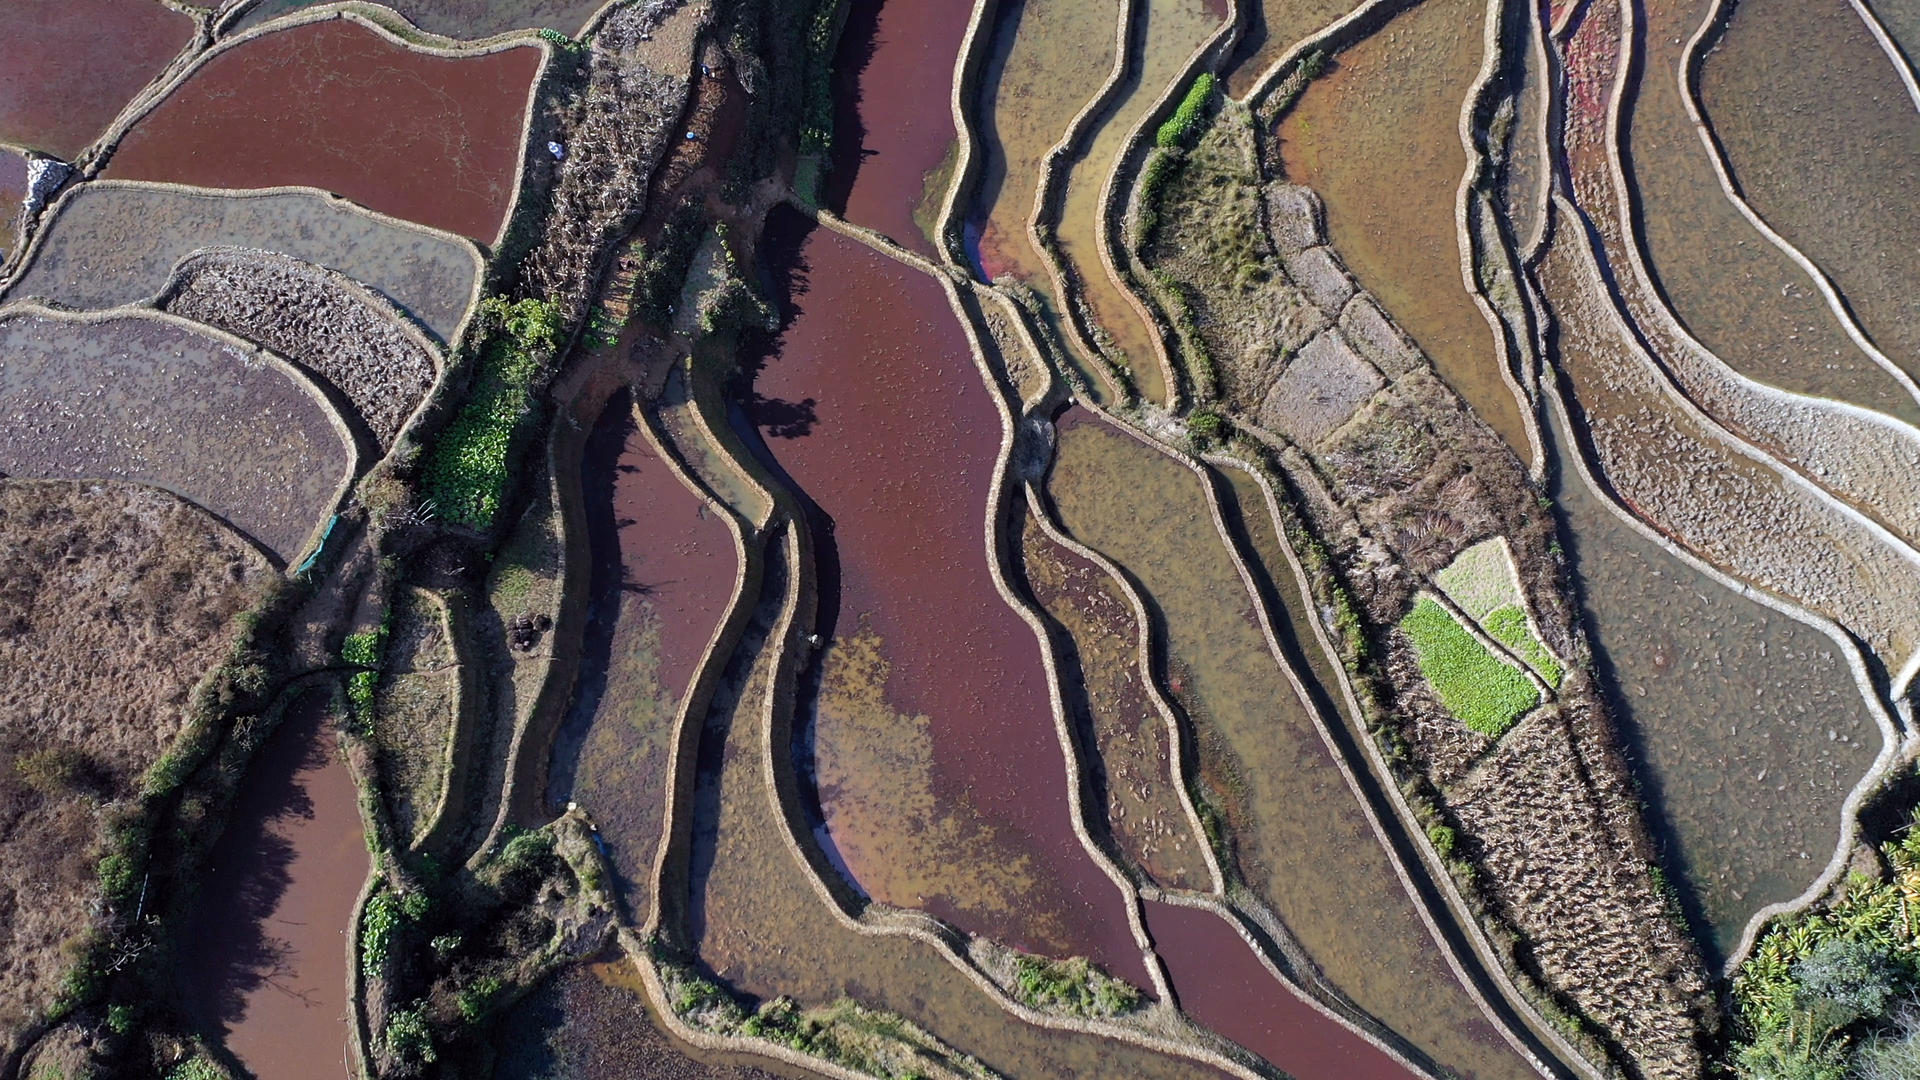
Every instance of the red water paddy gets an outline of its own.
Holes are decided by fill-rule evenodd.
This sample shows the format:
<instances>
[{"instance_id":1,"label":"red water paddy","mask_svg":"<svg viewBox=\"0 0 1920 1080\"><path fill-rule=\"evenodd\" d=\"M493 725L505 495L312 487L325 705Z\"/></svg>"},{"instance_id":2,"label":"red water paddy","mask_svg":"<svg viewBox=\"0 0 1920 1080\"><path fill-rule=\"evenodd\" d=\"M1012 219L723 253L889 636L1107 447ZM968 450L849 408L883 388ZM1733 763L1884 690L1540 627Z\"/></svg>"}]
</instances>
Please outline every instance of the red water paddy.
<instances>
[{"instance_id":1,"label":"red water paddy","mask_svg":"<svg viewBox=\"0 0 1920 1080\"><path fill-rule=\"evenodd\" d=\"M530 45L479 56L446 59L413 51L354 21L335 18L265 34L214 56L128 133L105 170L108 177L176 182L218 188L258 188L297 184L325 189L387 214L490 242L499 234L514 195L525 110L542 58Z\"/></svg>"},{"instance_id":2,"label":"red water paddy","mask_svg":"<svg viewBox=\"0 0 1920 1080\"><path fill-rule=\"evenodd\" d=\"M731 530L707 503L684 485L642 430L631 395L624 390L614 395L590 434L581 467L582 495L591 554L589 605L576 693L554 750L548 801L560 806L574 799L591 814L605 841L631 915L642 922L651 903L648 878L660 836L672 735L681 700L696 676L701 656L725 614L734 586L738 559Z\"/></svg>"},{"instance_id":3,"label":"red water paddy","mask_svg":"<svg viewBox=\"0 0 1920 1080\"><path fill-rule=\"evenodd\" d=\"M939 169L957 139L950 103L954 67L973 6L960 0L853 0L834 63L835 128L832 171L827 184L826 203L851 222L876 229L905 246L931 256L935 249L913 217L926 198L928 175Z\"/></svg>"},{"instance_id":4,"label":"red water paddy","mask_svg":"<svg viewBox=\"0 0 1920 1080\"><path fill-rule=\"evenodd\" d=\"M823 679L814 699L812 752L818 762L824 833L853 881L877 900L930 911L966 929L1037 953L1086 955L1139 986L1150 985L1128 922L1125 898L1081 845L1070 823L1068 778L1037 636L995 589L985 524L1001 436L1001 417L972 360L967 340L934 280L784 209L771 220L766 241L773 268L784 272L792 318L755 380L748 410L779 466L809 501L819 583ZM835 685L848 668L854 692Z\"/></svg>"},{"instance_id":5,"label":"red water paddy","mask_svg":"<svg viewBox=\"0 0 1920 1080\"><path fill-rule=\"evenodd\" d=\"M109 123L193 39L193 19L160 3L135 0L11 0L4 6L5 35L0 44L0 139L70 160L98 137Z\"/></svg>"},{"instance_id":6,"label":"red water paddy","mask_svg":"<svg viewBox=\"0 0 1920 1080\"><path fill-rule=\"evenodd\" d=\"M1254 1052L1292 1076L1318 1080L1412 1080L1416 1075L1366 1039L1320 1012L1270 972L1227 921L1208 909L1150 901L1143 905L1148 928L1165 963L1179 1006L1198 1022Z\"/></svg>"},{"instance_id":7,"label":"red water paddy","mask_svg":"<svg viewBox=\"0 0 1920 1080\"><path fill-rule=\"evenodd\" d=\"M185 929L179 978L184 1004L208 1030L225 1033L224 1044L253 1075L273 1078L340 1075L347 1047L347 930L369 866L354 782L329 726L328 695L312 690L290 707L286 718L262 746L237 797L228 828L214 846L198 904Z\"/></svg>"}]
</instances>

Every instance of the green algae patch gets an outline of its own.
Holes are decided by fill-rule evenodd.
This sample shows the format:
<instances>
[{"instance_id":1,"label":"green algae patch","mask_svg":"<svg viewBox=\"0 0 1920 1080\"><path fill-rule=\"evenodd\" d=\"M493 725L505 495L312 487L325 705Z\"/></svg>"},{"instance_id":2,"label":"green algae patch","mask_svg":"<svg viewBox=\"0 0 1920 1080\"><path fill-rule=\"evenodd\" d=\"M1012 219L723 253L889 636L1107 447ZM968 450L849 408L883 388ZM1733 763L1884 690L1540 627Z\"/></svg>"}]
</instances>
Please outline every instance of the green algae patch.
<instances>
[{"instance_id":1,"label":"green algae patch","mask_svg":"<svg viewBox=\"0 0 1920 1080\"><path fill-rule=\"evenodd\" d=\"M1511 727L1518 718L1539 703L1539 693L1521 672L1497 658L1456 619L1430 597L1422 597L1399 625L1413 644L1421 672L1449 711L1471 729L1496 738Z\"/></svg>"}]
</instances>

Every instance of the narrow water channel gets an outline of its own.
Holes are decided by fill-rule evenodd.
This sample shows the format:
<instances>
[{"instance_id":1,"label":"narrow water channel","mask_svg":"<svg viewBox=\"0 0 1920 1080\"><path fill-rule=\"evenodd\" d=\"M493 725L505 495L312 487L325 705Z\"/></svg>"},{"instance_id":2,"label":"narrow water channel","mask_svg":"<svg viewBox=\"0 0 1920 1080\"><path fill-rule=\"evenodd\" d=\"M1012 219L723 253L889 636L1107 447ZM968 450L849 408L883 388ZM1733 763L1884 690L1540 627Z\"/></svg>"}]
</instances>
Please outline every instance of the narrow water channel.
<instances>
[{"instance_id":1,"label":"narrow water channel","mask_svg":"<svg viewBox=\"0 0 1920 1080\"><path fill-rule=\"evenodd\" d=\"M196 907L181 936L180 995L190 1013L260 1080L331 1080L346 1071L348 1003L347 938L353 907L370 869L354 783L332 731L328 693L314 689L290 705L283 721L261 747L238 793L227 828L213 848Z\"/></svg>"}]
</instances>

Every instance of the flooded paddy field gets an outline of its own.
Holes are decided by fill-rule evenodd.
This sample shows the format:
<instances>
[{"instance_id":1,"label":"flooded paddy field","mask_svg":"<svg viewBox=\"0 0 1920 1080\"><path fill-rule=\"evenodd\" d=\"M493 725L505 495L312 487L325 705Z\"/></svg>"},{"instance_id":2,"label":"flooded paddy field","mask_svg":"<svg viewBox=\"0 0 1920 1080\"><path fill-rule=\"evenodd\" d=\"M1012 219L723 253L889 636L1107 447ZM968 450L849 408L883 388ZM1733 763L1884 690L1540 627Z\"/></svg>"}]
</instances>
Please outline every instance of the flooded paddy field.
<instances>
[{"instance_id":1,"label":"flooded paddy field","mask_svg":"<svg viewBox=\"0 0 1920 1080\"><path fill-rule=\"evenodd\" d=\"M1504 378L1492 331L1463 282L1454 211L1467 159L1458 131L1460 110L1482 62L1485 5L1477 0L1425 0L1359 43L1333 57L1325 74L1311 83L1282 120L1275 136L1286 179L1313 188L1326 203L1326 223L1332 246L1352 276L1431 358L1439 374L1524 461L1532 456L1520 406Z\"/></svg>"},{"instance_id":2,"label":"flooded paddy field","mask_svg":"<svg viewBox=\"0 0 1920 1080\"><path fill-rule=\"evenodd\" d=\"M1086 955L1136 985L1148 985L1120 891L1083 847L1070 822L1067 762L1056 729L1040 641L997 590L985 526L1000 446L1000 413L935 282L843 236L789 213L775 217L768 236L769 263L790 285L785 311L798 310L754 378L749 412L782 472L811 504L821 605L817 631L823 642L801 704L806 757L819 800L824 840L856 886L876 900L931 912L977 934L1054 956Z\"/></svg>"},{"instance_id":3,"label":"flooded paddy field","mask_svg":"<svg viewBox=\"0 0 1920 1080\"><path fill-rule=\"evenodd\" d=\"M1360 1080L1411 1080L1418 1075L1352 1031L1332 1021L1283 984L1259 960L1229 922L1208 909L1150 901L1144 905L1148 929L1165 961L1181 1007L1199 1022L1256 1053L1292 1076Z\"/></svg>"},{"instance_id":4,"label":"flooded paddy field","mask_svg":"<svg viewBox=\"0 0 1920 1080\"><path fill-rule=\"evenodd\" d=\"M265 1077L306 1076L329 1070L347 1057L348 927L369 867L354 781L340 752L326 692L301 695L262 746L238 792L226 830L213 847L194 912L183 929L179 986L186 1009L255 1075Z\"/></svg>"},{"instance_id":5,"label":"flooded paddy field","mask_svg":"<svg viewBox=\"0 0 1920 1080\"><path fill-rule=\"evenodd\" d=\"M1920 245L1920 223L1912 209L1920 203L1920 112L1893 65L1851 6L1838 0L1748 0L1728 16L1716 46L1701 62L1699 85L1705 116L1723 145L1735 180L1758 215L1828 274L1870 338L1910 375L1920 375L1920 274L1910 256Z\"/></svg>"},{"instance_id":6,"label":"flooded paddy field","mask_svg":"<svg viewBox=\"0 0 1920 1080\"><path fill-rule=\"evenodd\" d=\"M1225 82L1227 94L1243 100L1257 84L1262 74L1295 44L1362 5L1360 0L1261 0L1251 5L1251 18L1230 60Z\"/></svg>"},{"instance_id":7,"label":"flooded paddy field","mask_svg":"<svg viewBox=\"0 0 1920 1080\"><path fill-rule=\"evenodd\" d=\"M690 1057L658 1030L647 1014L640 982L625 959L610 959L589 964L570 966L555 974L511 1010L498 1026L493 1080L775 1080L775 1075L755 1068L707 1063Z\"/></svg>"},{"instance_id":8,"label":"flooded paddy field","mask_svg":"<svg viewBox=\"0 0 1920 1080\"><path fill-rule=\"evenodd\" d=\"M1096 801L1104 803L1107 827L1120 851L1160 886L1209 892L1214 886L1199 834L1190 822L1179 790L1185 779L1173 771L1175 735L1155 705L1140 659L1140 627L1130 600L1106 570L1053 540L1029 516L1022 534L1021 570L1026 586L1066 640L1066 648L1057 649L1068 707L1097 766Z\"/></svg>"},{"instance_id":9,"label":"flooded paddy field","mask_svg":"<svg viewBox=\"0 0 1920 1080\"><path fill-rule=\"evenodd\" d=\"M1525 25L1529 37L1511 41L1506 47L1520 52L1508 62L1518 65L1518 82L1513 115L1495 176L1500 207L1510 221L1511 233L1522 257L1539 244L1546 224L1547 191L1554 171L1543 135L1550 103L1550 64L1537 37L1542 32L1537 22L1540 4L1531 4L1531 19Z\"/></svg>"},{"instance_id":10,"label":"flooded paddy field","mask_svg":"<svg viewBox=\"0 0 1920 1080\"><path fill-rule=\"evenodd\" d=\"M1148 1051L1117 1040L1030 1025L1011 1015L970 981L939 951L921 939L855 930L834 914L789 846L790 826L765 784L765 753L778 750L766 728L777 643L767 640L786 602L789 550L784 542L772 545L760 610L718 693L703 736L691 862L693 938L702 964L735 990L761 1000L787 994L804 1006L829 1003L844 996L900 1014L1004 1076L1130 1077L1140 1080L1216 1080L1226 1074L1191 1060Z\"/></svg>"},{"instance_id":11,"label":"flooded paddy field","mask_svg":"<svg viewBox=\"0 0 1920 1080\"><path fill-rule=\"evenodd\" d=\"M984 160L968 226L977 231L978 258L987 280L1014 279L1043 293L1057 307L1045 261L1033 248L1027 233L1045 154L1063 138L1071 121L1098 92L1102 79L1091 74L1111 70L1124 3L1119 0L1026 0L1003 6L994 26L995 34L974 108Z\"/></svg>"},{"instance_id":12,"label":"flooded paddy field","mask_svg":"<svg viewBox=\"0 0 1920 1080\"><path fill-rule=\"evenodd\" d=\"M1882 738L1842 655L1825 634L1736 594L1652 542L1620 520L1559 450L1565 433L1555 430L1556 502L1568 527L1569 555L1611 712L1627 734L1628 753L1688 913L1714 966L1731 954L1749 918L1762 907L1796 897L1822 872L1839 837L1842 801L1875 760Z\"/></svg>"},{"instance_id":13,"label":"flooded paddy field","mask_svg":"<svg viewBox=\"0 0 1920 1080\"><path fill-rule=\"evenodd\" d=\"M11 149L0 148L0 264L15 253L22 216L21 206L27 192L28 164L25 156Z\"/></svg>"},{"instance_id":14,"label":"flooded paddy field","mask_svg":"<svg viewBox=\"0 0 1920 1080\"><path fill-rule=\"evenodd\" d=\"M16 0L7 11L9 43L0 53L0 141L72 160L103 133L106 126L191 42L196 28L193 17L163 4L107 0Z\"/></svg>"},{"instance_id":15,"label":"flooded paddy field","mask_svg":"<svg viewBox=\"0 0 1920 1080\"><path fill-rule=\"evenodd\" d=\"M958 145L950 99L955 65L973 6L949 0L853 0L834 60L833 84L835 105L832 160L823 203L851 222L872 228L922 255L935 255L935 245L922 229L923 205L937 207L941 194L928 183L952 166L948 159Z\"/></svg>"},{"instance_id":16,"label":"flooded paddy field","mask_svg":"<svg viewBox=\"0 0 1920 1080\"><path fill-rule=\"evenodd\" d=\"M63 196L50 223L44 224L22 272L5 296L8 301L37 296L67 309L92 310L138 303L161 293L178 262L198 248L230 246L273 251L339 272L366 285L416 319L444 343L452 341L466 317L482 269L476 251L464 240L387 220L319 192L201 192L165 185L91 182Z\"/></svg>"},{"instance_id":17,"label":"flooded paddy field","mask_svg":"<svg viewBox=\"0 0 1920 1080\"><path fill-rule=\"evenodd\" d=\"M653 905L651 879L667 802L667 763L683 699L693 683L701 657L723 619L734 590L737 556L733 532L711 505L684 484L641 426L648 422L625 390L612 396L588 437L580 468L591 563L586 626L574 696L553 749L546 803L554 811L576 801L594 820L616 873L618 890L634 922L644 922Z\"/></svg>"},{"instance_id":18,"label":"flooded paddy field","mask_svg":"<svg viewBox=\"0 0 1920 1080\"><path fill-rule=\"evenodd\" d=\"M1257 625L1253 601L1213 523L1202 481L1184 465L1085 413L1071 410L1062 417L1059 450L1047 487L1069 534L1115 561L1140 583L1163 624L1167 686L1194 728L1201 788L1224 814L1240 875L1273 911L1334 986L1437 1063L1483 1078L1532 1076L1531 1070L1501 1039L1457 980L1417 913L1303 702L1278 665ZM1211 958L1216 965L1243 962L1230 956Z\"/></svg>"},{"instance_id":19,"label":"flooded paddy field","mask_svg":"<svg viewBox=\"0 0 1920 1080\"><path fill-rule=\"evenodd\" d=\"M354 471L354 450L331 407L306 380L242 347L160 317L125 314L94 322L26 311L0 321L0 471L13 476L126 479L162 487L189 499L239 529L284 563L300 553Z\"/></svg>"},{"instance_id":20,"label":"flooded paddy field","mask_svg":"<svg viewBox=\"0 0 1920 1080\"><path fill-rule=\"evenodd\" d=\"M1622 117L1624 167L1637 201L1639 231L1651 274L1677 318L1698 340L1741 374L1785 390L1830 397L1920 423L1920 402L1848 338L1809 278L1747 221L1721 190L1706 146L1701 142L1680 92L1679 75L1686 44L1715 5L1709 0L1670 0L1647 7L1641 41L1646 54L1630 85ZM1826 23L1855 17L1837 4Z\"/></svg>"},{"instance_id":21,"label":"flooded paddy field","mask_svg":"<svg viewBox=\"0 0 1920 1080\"><path fill-rule=\"evenodd\" d=\"M1051 215L1056 245L1070 279L1079 282L1079 297L1089 306L1091 323L1104 333L1121 361L1129 367L1137 391L1153 402L1165 399L1165 378L1152 343L1152 331L1105 269L1097 248L1101 195L1135 126L1172 83L1194 51L1219 29L1228 12L1222 0L1149 0L1140 4L1128 42L1128 70L1114 99L1094 122L1093 133L1056 184L1065 183L1056 214Z\"/></svg>"},{"instance_id":22,"label":"flooded paddy field","mask_svg":"<svg viewBox=\"0 0 1920 1080\"><path fill-rule=\"evenodd\" d=\"M548 29L574 37L608 0L389 0L385 3L422 30L454 39L477 40L517 30ZM319 0L260 0L232 25L230 33L236 34L315 5Z\"/></svg>"},{"instance_id":23,"label":"flooded paddy field","mask_svg":"<svg viewBox=\"0 0 1920 1080\"><path fill-rule=\"evenodd\" d=\"M213 56L122 138L103 175L110 177L177 182L215 188L259 188L298 184L325 189L381 212L490 243L500 231L515 194L525 112L542 53L531 45L457 59L416 52L359 23L341 17L266 33Z\"/></svg>"}]
</instances>

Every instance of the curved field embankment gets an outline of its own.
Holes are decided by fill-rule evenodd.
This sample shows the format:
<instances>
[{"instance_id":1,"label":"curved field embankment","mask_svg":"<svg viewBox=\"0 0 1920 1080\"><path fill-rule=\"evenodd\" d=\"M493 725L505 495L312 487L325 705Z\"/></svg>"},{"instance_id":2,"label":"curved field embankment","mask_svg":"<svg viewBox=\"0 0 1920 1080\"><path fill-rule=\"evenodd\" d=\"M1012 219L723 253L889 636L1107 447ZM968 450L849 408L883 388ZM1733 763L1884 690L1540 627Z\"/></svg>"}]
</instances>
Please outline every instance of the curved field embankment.
<instances>
[{"instance_id":1,"label":"curved field embankment","mask_svg":"<svg viewBox=\"0 0 1920 1080\"><path fill-rule=\"evenodd\" d=\"M0 1058L8 1057L33 1016L54 1000L72 961L62 945L86 932L101 901L96 862L103 814L137 801L145 772L182 733L190 690L230 645L230 619L256 601L277 577L265 558L240 535L183 499L156 489L123 482L0 479L0 706L8 720L0 732L0 909L8 912L6 933L0 943Z\"/></svg>"},{"instance_id":2,"label":"curved field embankment","mask_svg":"<svg viewBox=\"0 0 1920 1080\"><path fill-rule=\"evenodd\" d=\"M608 6L608 0L386 0L384 5L393 9L422 31L457 40L480 40L521 30L547 29L578 37L602 8ZM258 0L236 19L229 16L222 33L234 36L313 6L313 0Z\"/></svg>"},{"instance_id":3,"label":"curved field embankment","mask_svg":"<svg viewBox=\"0 0 1920 1080\"><path fill-rule=\"evenodd\" d=\"M1097 118L1091 139L1083 137L1084 149L1069 161L1060 161L1066 175L1042 185L1047 202L1035 208L1035 226L1051 231L1051 253L1060 266L1064 304L1073 308L1093 347L1130 372L1135 390L1151 402L1166 402L1171 377L1163 368L1155 330L1121 283L1115 280L1101 251L1110 196L1130 189L1127 180L1114 175L1146 114L1174 88L1170 85L1186 70L1196 51L1217 35L1231 12L1221 0L1144 0L1136 6L1127 41L1127 70Z\"/></svg>"},{"instance_id":4,"label":"curved field embankment","mask_svg":"<svg viewBox=\"0 0 1920 1080\"><path fill-rule=\"evenodd\" d=\"M202 190L168 184L96 181L73 188L54 205L4 295L7 300L38 297L65 308L93 310L145 302L161 293L179 262L201 248L236 247L271 251L332 269L369 287L430 330L442 344L455 342L479 293L482 257L469 240L376 214L311 188L237 192Z\"/></svg>"},{"instance_id":5,"label":"curved field embankment","mask_svg":"<svg viewBox=\"0 0 1920 1080\"><path fill-rule=\"evenodd\" d=\"M1847 4L1751 0L1721 10L1717 46L1697 58L1698 102L1743 197L1764 221L1828 275L1868 337L1911 377L1920 378L1920 275L1911 255L1920 245L1920 224L1912 210L1920 201L1920 113L1905 81L1860 18Z\"/></svg>"},{"instance_id":6,"label":"curved field embankment","mask_svg":"<svg viewBox=\"0 0 1920 1080\"><path fill-rule=\"evenodd\" d=\"M233 525L286 564L307 548L356 471L353 440L338 415L314 386L283 362L224 336L166 316L132 310L77 317L40 308L14 308L0 327L0 472L17 476L127 479L152 484L182 495Z\"/></svg>"},{"instance_id":7,"label":"curved field embankment","mask_svg":"<svg viewBox=\"0 0 1920 1080\"><path fill-rule=\"evenodd\" d=\"M1829 399L1785 392L1741 375L1684 331L1657 292L1637 241L1634 190L1619 150L1631 80L1594 62L1587 77L1612 81L1606 154L1583 153L1569 157L1572 185L1583 200L1616 299L1676 386L1717 422L1911 542L1920 535L1920 496L1909 481L1913 467L1920 462L1920 431L1881 413ZM1571 54L1615 58L1621 70L1636 71L1637 11L1606 3L1590 7L1568 47ZM1584 35L1617 22L1621 36L1616 49L1584 44ZM1774 291L1748 289L1741 307L1766 306ZM1870 362L1823 320L1837 339L1833 342L1865 366ZM1751 248L1762 253L1761 236L1746 228ZM1802 355L1796 366L1817 366L1812 357ZM1790 351L1796 343L1791 334L1781 343ZM1764 325L1764 314L1747 312Z\"/></svg>"},{"instance_id":8,"label":"curved field embankment","mask_svg":"<svg viewBox=\"0 0 1920 1080\"><path fill-rule=\"evenodd\" d=\"M500 234L516 194L530 94L543 64L543 47L505 44L490 51L441 55L408 46L352 18L338 16L257 33L216 49L120 138L103 174L109 177L172 182L216 188L258 188L300 184L329 190L376 210L487 243Z\"/></svg>"},{"instance_id":9,"label":"curved field embankment","mask_svg":"<svg viewBox=\"0 0 1920 1080\"><path fill-rule=\"evenodd\" d=\"M1485 4L1478 0L1425 0L1334 56L1325 74L1311 81L1268 140L1267 155L1288 180L1312 188L1326 204L1326 226L1332 248L1353 277L1431 358L1438 373L1523 460L1532 460L1532 441L1492 333L1463 281L1454 206L1468 161L1459 133L1461 106L1482 67Z\"/></svg>"},{"instance_id":10,"label":"curved field embankment","mask_svg":"<svg viewBox=\"0 0 1920 1080\"><path fill-rule=\"evenodd\" d=\"M824 640L810 670L802 707L803 762L819 801L821 839L853 884L877 901L930 912L971 932L1053 956L1085 955L1136 985L1149 986L1123 893L1070 829L1069 769L1056 732L1047 674L1033 632L1009 609L998 588L1000 407L975 370L969 345L936 283L830 229L813 229L792 213L775 217L766 237L775 268L808 286L787 299L801 309L758 370L748 410L781 470L808 502L821 599L816 633Z\"/></svg>"},{"instance_id":11,"label":"curved field embankment","mask_svg":"<svg viewBox=\"0 0 1920 1080\"><path fill-rule=\"evenodd\" d=\"M1619 152L1635 204L1634 237L1644 248L1646 270L1686 331L1740 374L1786 391L1835 399L1920 422L1920 407L1910 387L1879 366L1852 342L1826 305L1816 284L1747 220L1723 189L1686 99L1697 50L1690 46L1694 34L1718 7L1716 0L1671 1L1645 7L1644 63L1632 69L1621 106ZM1845 228L1836 216L1823 226Z\"/></svg>"},{"instance_id":12,"label":"curved field embankment","mask_svg":"<svg viewBox=\"0 0 1920 1080\"><path fill-rule=\"evenodd\" d=\"M161 3L128 3L123 0L18 0L7 10L8 45L0 54L0 142L40 151L71 161L95 141L114 118L192 42L198 29L192 16Z\"/></svg>"},{"instance_id":13,"label":"curved field embankment","mask_svg":"<svg viewBox=\"0 0 1920 1080\"><path fill-rule=\"evenodd\" d=\"M1251 4L1249 24L1225 64L1224 89L1229 96L1244 101L1260 83L1270 67L1292 49L1295 44L1360 6L1351 0L1260 0Z\"/></svg>"},{"instance_id":14,"label":"curved field embankment","mask_svg":"<svg viewBox=\"0 0 1920 1080\"><path fill-rule=\"evenodd\" d=\"M1414 908L1302 699L1263 638L1253 598L1216 527L1204 482L1188 465L1077 409L1065 417L1048 489L1067 532L1117 562L1134 579L1164 624L1166 686L1192 726L1199 759L1194 771L1202 799L1222 818L1238 879L1275 913L1304 955L1345 997L1443 1066L1517 1078L1530 1074L1457 981Z\"/></svg>"},{"instance_id":15,"label":"curved field embankment","mask_svg":"<svg viewBox=\"0 0 1920 1080\"><path fill-rule=\"evenodd\" d=\"M822 202L852 223L871 228L921 255L935 256L936 246L915 216L930 222L947 190L940 172L951 167L957 144L949 98L956 64L975 5L959 0L853 0L833 64L834 127L831 171Z\"/></svg>"},{"instance_id":16,"label":"curved field embankment","mask_svg":"<svg viewBox=\"0 0 1920 1080\"><path fill-rule=\"evenodd\" d=\"M686 484L644 426L652 421L624 389L611 397L586 439L580 472L590 562L581 664L572 699L555 739L544 802L550 811L577 802L593 819L615 872L616 891L635 922L645 922L654 906L653 873L669 801L669 764L689 692L733 601L740 568L736 541L719 508ZM699 724L701 700L685 722Z\"/></svg>"},{"instance_id":17,"label":"curved field embankment","mask_svg":"<svg viewBox=\"0 0 1920 1080\"><path fill-rule=\"evenodd\" d=\"M161 310L225 331L294 361L340 393L371 430L382 450L388 449L427 396L439 374L436 349L398 310L352 280L309 263L271 252L225 249L199 252L180 262L159 306Z\"/></svg>"}]
</instances>

